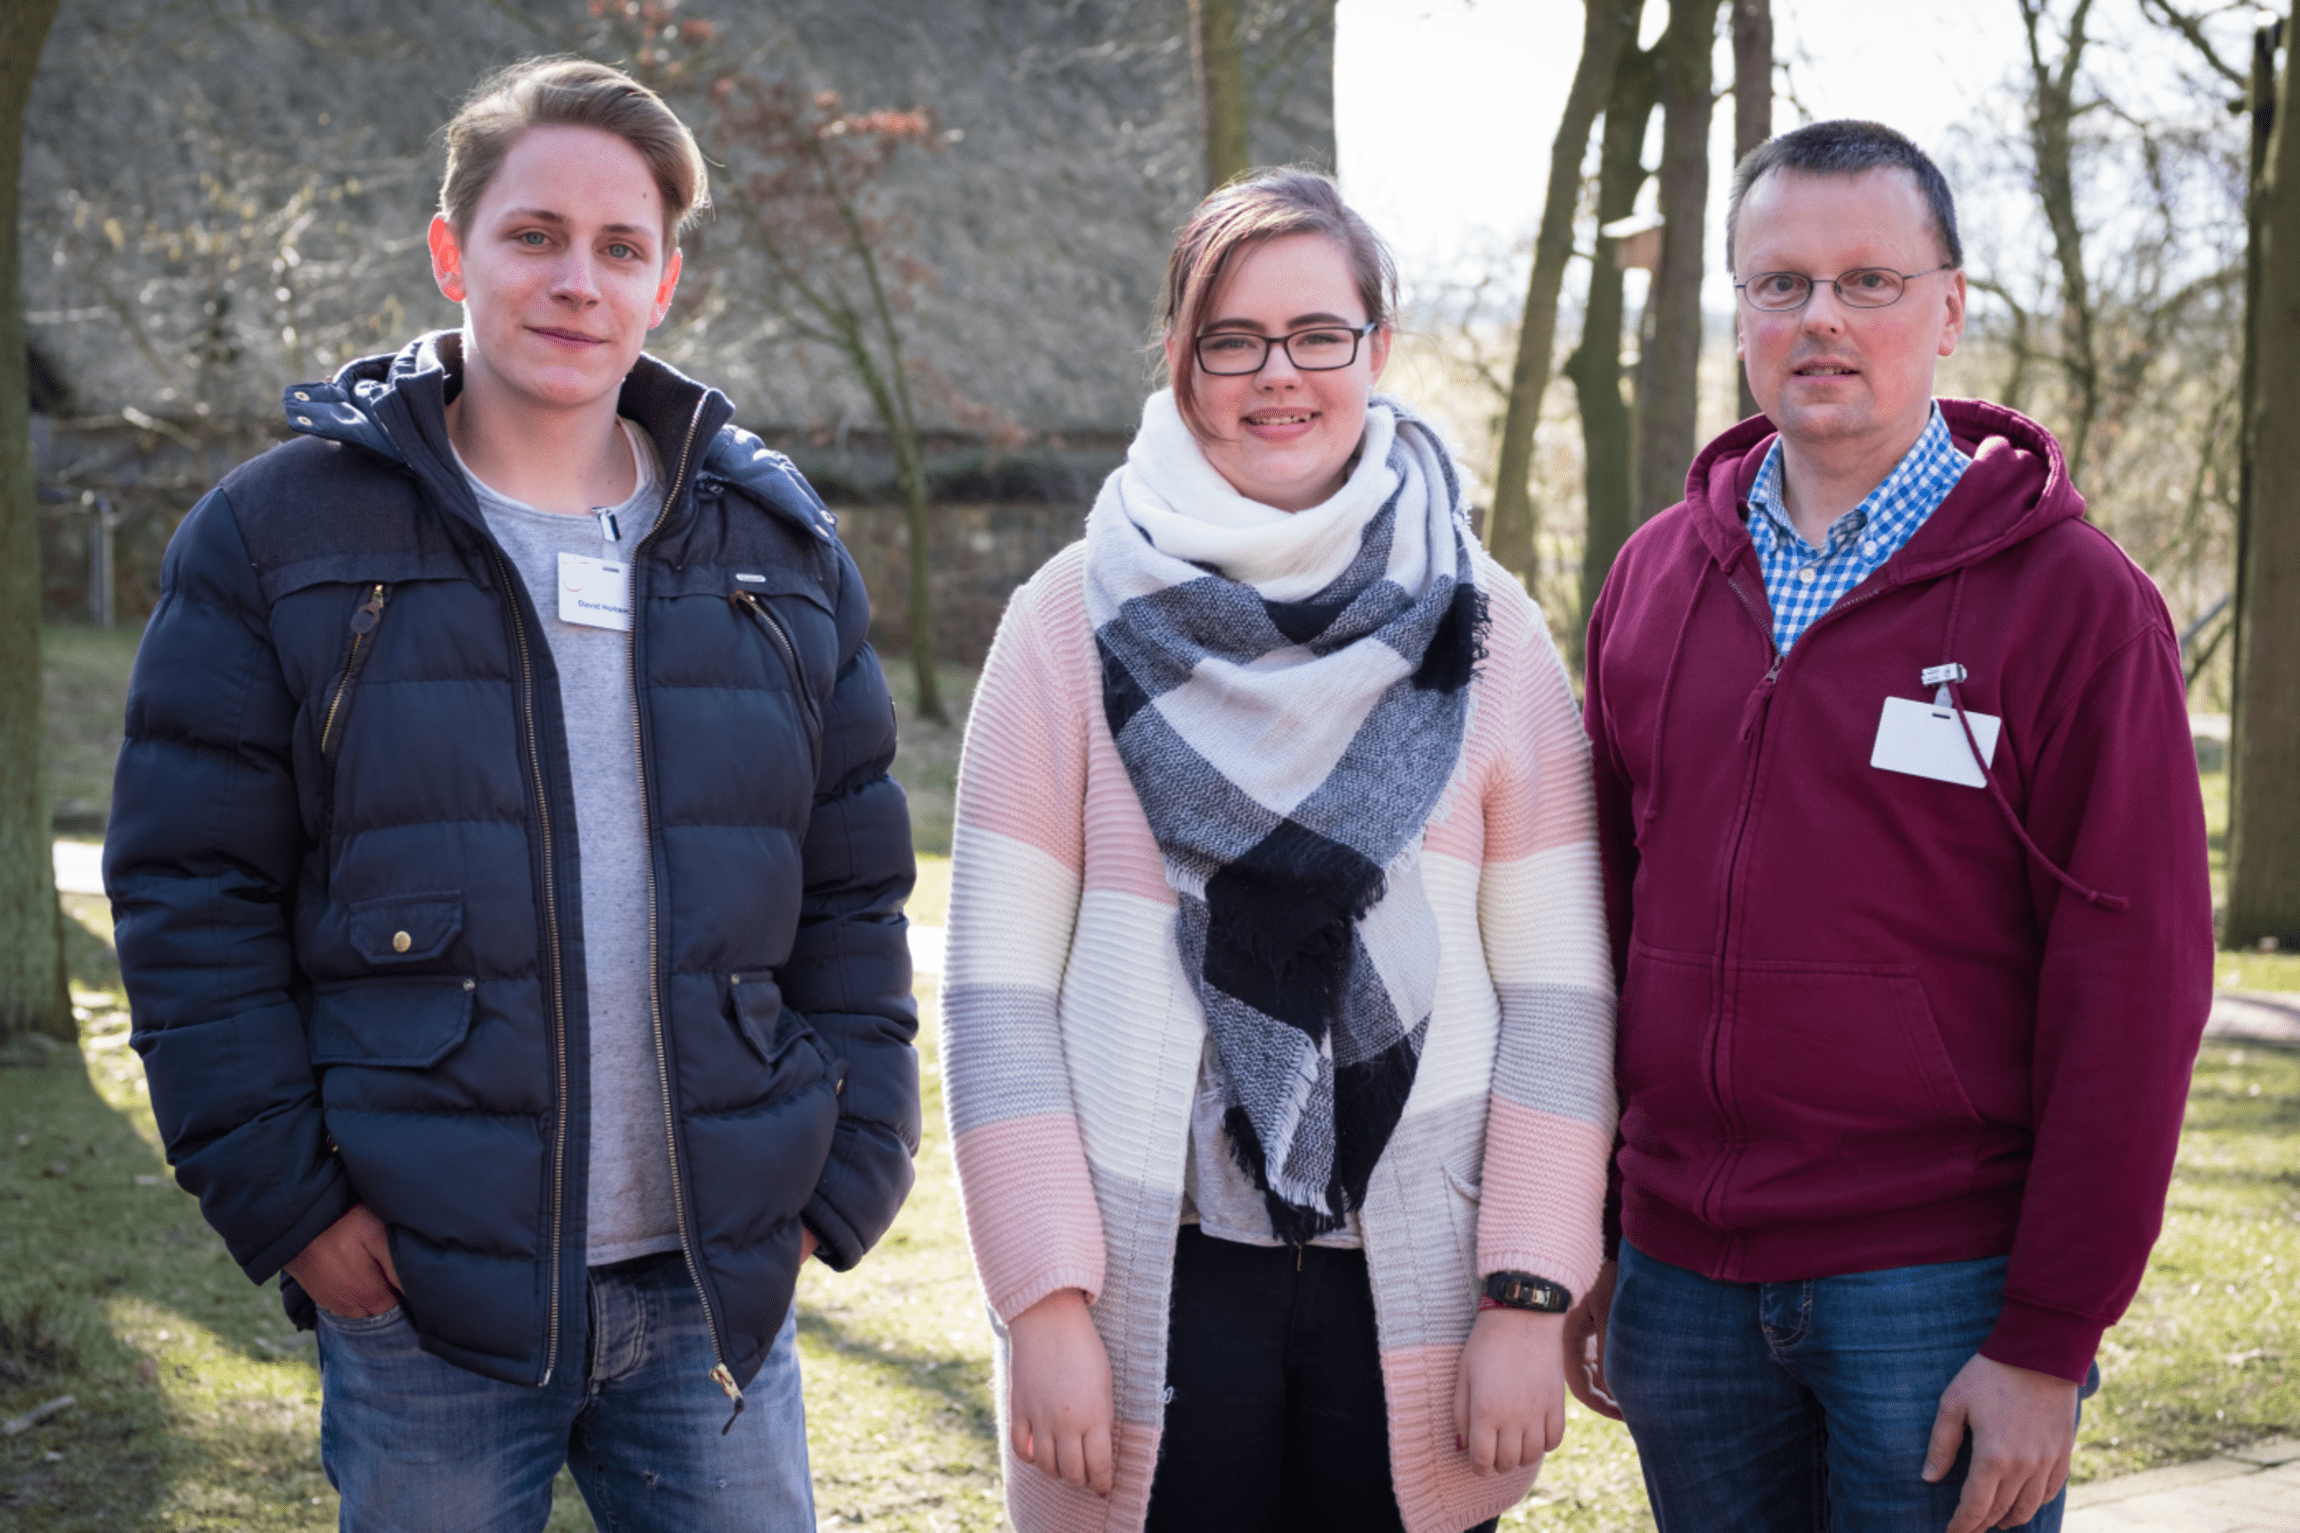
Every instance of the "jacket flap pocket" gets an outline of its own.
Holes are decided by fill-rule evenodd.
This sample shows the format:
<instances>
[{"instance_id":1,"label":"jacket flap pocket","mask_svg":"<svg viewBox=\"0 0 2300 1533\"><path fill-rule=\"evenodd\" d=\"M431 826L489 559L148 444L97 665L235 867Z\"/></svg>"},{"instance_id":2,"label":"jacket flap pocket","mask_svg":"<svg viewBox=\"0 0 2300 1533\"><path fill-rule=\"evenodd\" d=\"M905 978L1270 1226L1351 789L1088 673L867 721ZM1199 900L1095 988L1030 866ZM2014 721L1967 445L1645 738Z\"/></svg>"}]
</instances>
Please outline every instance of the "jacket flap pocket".
<instances>
[{"instance_id":1,"label":"jacket flap pocket","mask_svg":"<svg viewBox=\"0 0 2300 1533\"><path fill-rule=\"evenodd\" d=\"M755 972L730 975L730 997L736 1025L745 1040L764 1062L772 1063L779 1048L788 1046L794 1032L795 1019L782 1007L779 988L770 972Z\"/></svg>"},{"instance_id":2,"label":"jacket flap pocket","mask_svg":"<svg viewBox=\"0 0 2300 1533\"><path fill-rule=\"evenodd\" d=\"M464 1041L473 1017L475 982L467 978L445 977L434 979L355 982L315 993L309 1031L311 1062L418 1069L429 1068Z\"/></svg>"},{"instance_id":3,"label":"jacket flap pocket","mask_svg":"<svg viewBox=\"0 0 2300 1533\"><path fill-rule=\"evenodd\" d=\"M367 961L380 964L413 962L437 958L462 928L464 912L459 890L377 898L358 902L350 907L349 934L354 949Z\"/></svg>"},{"instance_id":4,"label":"jacket flap pocket","mask_svg":"<svg viewBox=\"0 0 2300 1533\"><path fill-rule=\"evenodd\" d=\"M800 1015L783 1005L779 987L769 972L731 975L730 988L733 1014L740 1034L770 1070L769 1096L813 1084L831 1070L832 1062L817 1036ZM843 1086L843 1068L836 1071L839 1086Z\"/></svg>"}]
</instances>

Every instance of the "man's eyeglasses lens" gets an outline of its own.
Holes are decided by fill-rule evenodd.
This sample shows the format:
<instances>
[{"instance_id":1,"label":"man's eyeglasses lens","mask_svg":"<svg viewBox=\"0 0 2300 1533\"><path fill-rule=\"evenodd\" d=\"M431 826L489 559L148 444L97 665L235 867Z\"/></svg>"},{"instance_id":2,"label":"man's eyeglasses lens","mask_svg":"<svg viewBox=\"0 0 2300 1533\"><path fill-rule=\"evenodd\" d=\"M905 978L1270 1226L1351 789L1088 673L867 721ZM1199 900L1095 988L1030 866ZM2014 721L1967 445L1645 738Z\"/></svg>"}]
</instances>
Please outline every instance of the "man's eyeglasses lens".
<instances>
[{"instance_id":1,"label":"man's eyeglasses lens","mask_svg":"<svg viewBox=\"0 0 2300 1533\"><path fill-rule=\"evenodd\" d=\"M1274 338L1238 332L1222 332L1200 336L1194 344L1198 363L1205 372L1216 375L1242 375L1256 373L1263 367L1271 344L1282 344L1294 367L1302 371L1335 370L1349 366L1356 358L1361 337L1374 327L1370 324L1364 330L1335 327L1313 328Z\"/></svg>"},{"instance_id":2,"label":"man's eyeglasses lens","mask_svg":"<svg viewBox=\"0 0 2300 1533\"><path fill-rule=\"evenodd\" d=\"M1896 303L1903 295L1907 284L1904 275L1885 267L1846 271L1833 280L1840 301L1855 308L1882 308ZM1799 273L1779 272L1761 274L1741 285L1750 303L1760 310L1781 311L1800 309L1810 300L1814 280Z\"/></svg>"}]
</instances>

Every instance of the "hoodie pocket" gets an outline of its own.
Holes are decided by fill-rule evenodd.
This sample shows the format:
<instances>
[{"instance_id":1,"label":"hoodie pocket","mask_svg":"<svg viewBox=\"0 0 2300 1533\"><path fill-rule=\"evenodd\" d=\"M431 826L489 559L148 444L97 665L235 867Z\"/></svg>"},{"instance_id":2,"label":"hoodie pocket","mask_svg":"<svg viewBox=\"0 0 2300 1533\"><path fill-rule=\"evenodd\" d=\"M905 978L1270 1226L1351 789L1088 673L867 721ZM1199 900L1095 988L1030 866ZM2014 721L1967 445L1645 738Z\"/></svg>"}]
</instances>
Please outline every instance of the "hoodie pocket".
<instances>
[{"instance_id":1,"label":"hoodie pocket","mask_svg":"<svg viewBox=\"0 0 2300 1533\"><path fill-rule=\"evenodd\" d=\"M1620 1133L1635 1156L1646 1163L1644 1177L1668 1176L1665 1166L1689 1173L1715 1144L1721 1131L1708 1052L1714 1006L1714 961L1706 955L1666 952L1632 941L1619 1008L1617 1071L1621 1103ZM1690 1193L1672 1192L1673 1201Z\"/></svg>"},{"instance_id":2,"label":"hoodie pocket","mask_svg":"<svg viewBox=\"0 0 2300 1533\"><path fill-rule=\"evenodd\" d=\"M1733 975L1732 1030L1724 1087L1747 1144L1717 1214L1737 1226L1917 1207L1966 1195L1972 1186L1983 1123L1963 1088L1915 972L1908 967L1749 962Z\"/></svg>"}]
</instances>

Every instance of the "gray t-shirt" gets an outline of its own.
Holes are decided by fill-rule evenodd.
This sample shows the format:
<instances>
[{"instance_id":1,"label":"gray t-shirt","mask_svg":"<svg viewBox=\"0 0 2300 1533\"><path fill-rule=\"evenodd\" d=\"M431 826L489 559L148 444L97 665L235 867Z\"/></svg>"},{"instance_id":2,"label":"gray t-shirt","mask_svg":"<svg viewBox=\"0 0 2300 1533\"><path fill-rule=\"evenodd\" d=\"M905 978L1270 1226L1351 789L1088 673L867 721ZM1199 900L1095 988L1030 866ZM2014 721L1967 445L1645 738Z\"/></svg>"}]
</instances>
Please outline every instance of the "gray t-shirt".
<instances>
[{"instance_id":1,"label":"gray t-shirt","mask_svg":"<svg viewBox=\"0 0 2300 1533\"><path fill-rule=\"evenodd\" d=\"M602 517L546 512L500 495L463 467L491 532L517 570L537 608L558 675L570 760L580 864L582 967L588 993L591 1123L589 1156L587 1261L594 1267L680 1246L649 994L648 903L650 861L640 798L628 634L619 630L566 622L559 617L560 552L623 564L660 515L660 464L645 432L622 420L638 471L637 489L611 516L617 536L609 538Z\"/></svg>"},{"instance_id":2,"label":"gray t-shirt","mask_svg":"<svg viewBox=\"0 0 2300 1533\"><path fill-rule=\"evenodd\" d=\"M1271 1247L1283 1244L1273 1230L1265 1197L1236 1159L1232 1139L1224 1123L1227 1099L1215 1046L1209 1037L1203 1046L1201 1067L1194 1095L1186 1160L1183 1223L1198 1223L1205 1235L1251 1246ZM1347 1212L1344 1227L1307 1242L1322 1247L1358 1249L1364 1245L1359 1213Z\"/></svg>"}]
</instances>

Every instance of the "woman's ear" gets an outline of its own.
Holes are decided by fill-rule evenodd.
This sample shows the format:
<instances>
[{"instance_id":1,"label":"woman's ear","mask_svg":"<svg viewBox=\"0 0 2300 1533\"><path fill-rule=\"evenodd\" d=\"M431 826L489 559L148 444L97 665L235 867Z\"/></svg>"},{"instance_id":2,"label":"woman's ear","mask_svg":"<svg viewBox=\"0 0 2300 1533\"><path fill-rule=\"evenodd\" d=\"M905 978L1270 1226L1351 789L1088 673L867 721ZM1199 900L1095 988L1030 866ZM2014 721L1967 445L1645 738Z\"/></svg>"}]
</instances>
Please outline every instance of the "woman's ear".
<instances>
[{"instance_id":1,"label":"woman's ear","mask_svg":"<svg viewBox=\"0 0 2300 1533\"><path fill-rule=\"evenodd\" d=\"M1161 339L1168 372L1168 383L1171 387L1182 373L1186 351L1175 332L1168 328Z\"/></svg>"},{"instance_id":2,"label":"woman's ear","mask_svg":"<svg viewBox=\"0 0 2300 1533\"><path fill-rule=\"evenodd\" d=\"M1385 322L1375 330L1370 340L1370 381L1378 381L1386 365L1390 352L1393 334L1392 327Z\"/></svg>"}]
</instances>

